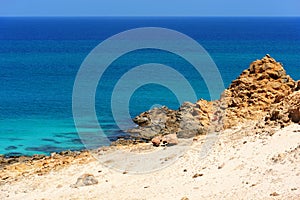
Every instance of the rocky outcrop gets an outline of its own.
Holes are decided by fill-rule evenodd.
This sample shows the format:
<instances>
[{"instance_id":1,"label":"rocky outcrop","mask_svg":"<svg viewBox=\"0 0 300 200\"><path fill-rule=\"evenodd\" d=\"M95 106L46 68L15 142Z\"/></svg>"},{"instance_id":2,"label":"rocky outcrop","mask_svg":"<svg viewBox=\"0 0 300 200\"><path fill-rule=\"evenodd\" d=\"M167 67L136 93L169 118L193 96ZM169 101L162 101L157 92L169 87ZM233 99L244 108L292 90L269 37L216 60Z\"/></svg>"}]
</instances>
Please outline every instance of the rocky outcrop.
<instances>
[{"instance_id":1,"label":"rocky outcrop","mask_svg":"<svg viewBox=\"0 0 300 200\"><path fill-rule=\"evenodd\" d=\"M178 110L171 110L166 107L156 108L142 113L138 116L132 120L138 125L138 127L128 130L132 137L140 138L148 141L152 140L152 142L156 147L163 143L170 144L175 144L174 139L172 142L163 139L167 136L171 134L173 139L175 133L177 138L191 138L197 135L204 134L211 132L217 132L221 130L223 125L223 120L225 113L226 105L220 101L209 102L205 100L201 99L195 103L185 102L180 106Z\"/></svg>"},{"instance_id":2,"label":"rocky outcrop","mask_svg":"<svg viewBox=\"0 0 300 200\"><path fill-rule=\"evenodd\" d=\"M213 103L202 99L195 103L184 102L178 110L173 110L166 108L168 107L155 108L146 112L141 113L141 114L133 119L134 122L140 126L135 128L128 131L132 136L143 139L150 140L155 137L157 138L153 140L155 144L160 140L159 137L172 134L176 134L178 138L190 138L194 136L199 134L203 134L207 132L210 121L212 111L212 107Z\"/></svg>"},{"instance_id":3,"label":"rocky outcrop","mask_svg":"<svg viewBox=\"0 0 300 200\"><path fill-rule=\"evenodd\" d=\"M133 129L127 131L133 136L131 137L141 138L145 140L150 140L154 137L160 135L164 135L172 133L177 132L178 128L178 123L176 122L178 113L177 111L169 109L164 106L160 108L155 108L151 110L142 113L138 116L133 119L134 122L139 125L139 126Z\"/></svg>"},{"instance_id":4,"label":"rocky outcrop","mask_svg":"<svg viewBox=\"0 0 300 200\"><path fill-rule=\"evenodd\" d=\"M229 107L226 110L226 116L224 124L224 128L229 128L247 120L257 120L263 118L271 109L272 105L281 102L283 98L291 94L295 89L296 83L291 77L287 75L281 63L274 61L276 60L267 55L265 57L252 63L248 69L244 70L238 78L232 82L229 88L224 91L222 97Z\"/></svg>"},{"instance_id":5,"label":"rocky outcrop","mask_svg":"<svg viewBox=\"0 0 300 200\"><path fill-rule=\"evenodd\" d=\"M286 72L281 64L268 54L260 60L257 60L251 63L249 68L243 71L239 77L231 83L228 89L225 90L221 96L220 100L209 102L205 100L200 100L195 103L186 102L182 104L178 110L171 110L166 107L156 108L143 113L132 120L140 126L136 128L129 130L129 134L148 140L152 139L152 143L156 146L162 143L162 136L175 133L178 138L190 138L200 134L205 134L211 132L218 132L222 130L236 126L249 120L261 120L265 119L266 123L272 124L276 123L283 126L291 122L299 122L300 115L299 110L299 94L295 92L300 90L300 81L295 82Z\"/></svg>"}]
</instances>

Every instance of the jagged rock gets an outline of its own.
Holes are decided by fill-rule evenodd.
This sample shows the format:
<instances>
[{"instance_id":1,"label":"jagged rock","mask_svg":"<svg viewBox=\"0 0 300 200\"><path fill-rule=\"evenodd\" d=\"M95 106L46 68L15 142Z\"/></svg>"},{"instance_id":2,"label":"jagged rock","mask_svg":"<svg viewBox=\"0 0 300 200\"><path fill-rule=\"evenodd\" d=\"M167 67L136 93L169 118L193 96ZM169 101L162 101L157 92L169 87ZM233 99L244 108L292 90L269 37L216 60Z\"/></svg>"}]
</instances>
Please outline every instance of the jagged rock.
<instances>
[{"instance_id":1,"label":"jagged rock","mask_svg":"<svg viewBox=\"0 0 300 200\"><path fill-rule=\"evenodd\" d=\"M157 146L159 135L177 134L177 137L182 138L190 138L200 134L206 133L207 127L210 123L209 124L210 119L212 103L205 100L200 100L195 104L188 102L184 102L178 110L172 110L165 107L159 108L155 108L146 112L141 113L141 114L132 120L140 126L133 129L128 130L128 133L134 137L138 137L147 140L151 140L154 138L156 138L152 141L155 146ZM175 140L171 143L178 143Z\"/></svg>"},{"instance_id":2,"label":"jagged rock","mask_svg":"<svg viewBox=\"0 0 300 200\"><path fill-rule=\"evenodd\" d=\"M278 103L273 105L271 110L267 113L264 119L265 119L265 124L271 126L275 126L279 125L282 127L284 127L288 125L292 122L296 123L300 123L300 91L296 91L284 98Z\"/></svg>"},{"instance_id":3,"label":"jagged rock","mask_svg":"<svg viewBox=\"0 0 300 200\"><path fill-rule=\"evenodd\" d=\"M71 187L75 188L85 186L93 185L98 184L98 180L93 176L95 175L89 174L84 174L82 175L77 179L76 183L71 185Z\"/></svg>"},{"instance_id":4,"label":"jagged rock","mask_svg":"<svg viewBox=\"0 0 300 200\"><path fill-rule=\"evenodd\" d=\"M281 63L275 61L268 53L265 57L260 60L255 61L250 65L249 69L243 71L239 77L231 83L230 87L223 92L222 97L228 105L226 112L226 116L224 124L224 128L229 128L247 120L257 120L263 118L270 110L273 104L281 101L286 96L290 95L295 89L295 81L287 75ZM277 117L275 112L271 117Z\"/></svg>"},{"instance_id":5,"label":"jagged rock","mask_svg":"<svg viewBox=\"0 0 300 200\"><path fill-rule=\"evenodd\" d=\"M178 138L190 138L200 134L204 134L212 132L217 132L235 126L248 120L260 120L265 119L265 124L278 124L283 127L291 122L299 122L299 106L295 105L296 98L289 96L300 90L300 82L295 82L291 77L287 75L281 63L277 62L268 54L260 60L257 60L251 63L248 69L244 70L238 78L232 82L230 86L222 94L220 100L210 102L200 99L197 103L184 102L178 110L171 110L166 107L156 108L141 114L132 120L140 126L136 128L129 130L129 134L148 140L153 139L153 144L158 145L163 138L155 137L161 135L176 134ZM289 102L291 99L293 103Z\"/></svg>"},{"instance_id":6,"label":"jagged rock","mask_svg":"<svg viewBox=\"0 0 300 200\"><path fill-rule=\"evenodd\" d=\"M178 127L178 123L176 123L177 117L176 118L177 112L168 108L164 106L160 108L155 108L146 112L141 113L141 114L132 120L140 126L137 127L126 131L133 136L131 137L136 137L141 138L145 140L150 140L154 137L161 134L164 135L172 133L177 132Z\"/></svg>"},{"instance_id":7,"label":"jagged rock","mask_svg":"<svg viewBox=\"0 0 300 200\"><path fill-rule=\"evenodd\" d=\"M185 102L182 104L178 110L171 110L166 107L159 108L155 108L146 112L142 113L138 116L134 118L134 122L138 123L142 121L142 126L139 126L133 129L128 130L128 133L135 137L141 138L147 140L152 140L153 146L158 146L161 141L159 142L162 138L159 137L171 134L175 134L179 138L191 138L197 135L201 134L205 134L209 132L218 132L222 130L225 113L227 106L226 102L222 101L217 101L209 102L205 100L201 99L195 103ZM150 122L146 127L144 121ZM171 143L177 143L176 139L175 141Z\"/></svg>"}]
</instances>

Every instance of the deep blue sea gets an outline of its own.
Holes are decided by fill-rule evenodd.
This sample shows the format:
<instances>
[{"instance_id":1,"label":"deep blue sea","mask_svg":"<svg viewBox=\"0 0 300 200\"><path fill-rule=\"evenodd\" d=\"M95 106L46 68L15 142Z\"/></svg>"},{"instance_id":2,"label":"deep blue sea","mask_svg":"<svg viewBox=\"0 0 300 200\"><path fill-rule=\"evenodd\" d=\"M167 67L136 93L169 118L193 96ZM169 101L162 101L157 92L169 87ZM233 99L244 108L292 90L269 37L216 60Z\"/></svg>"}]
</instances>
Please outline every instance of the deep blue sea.
<instances>
[{"instance_id":1,"label":"deep blue sea","mask_svg":"<svg viewBox=\"0 0 300 200\"><path fill-rule=\"evenodd\" d=\"M184 33L200 43L208 52L215 62L221 74L226 88L252 61L262 58L267 52L278 61L282 62L288 74L294 79L300 79L300 18L231 18L213 17L205 18L173 17L164 18L156 17L141 17L137 18L123 17L105 17L100 18L0 18L0 154L17 155L48 154L53 151L76 150L84 148L75 129L72 113L72 90L77 71L85 58L94 47L104 40L113 35L129 29L143 27L161 27L175 30ZM145 49L131 52L120 57L110 65L103 75L99 83L95 106L99 122L104 129L107 136L112 140L123 134L115 124L110 108L110 103L112 91L119 78L126 72L135 66L148 63L160 63L172 67L180 72L189 80L196 91L197 97L210 100L207 88L201 76L195 72L188 62L180 57L168 52L154 49ZM179 103L174 94L167 88L154 84L147 84L135 91L130 100L130 113L132 117L151 108L155 104L167 106L174 109L179 108ZM87 132L94 133L98 132L93 123L87 123L85 127ZM109 144L95 144L95 147Z\"/></svg>"}]
</instances>

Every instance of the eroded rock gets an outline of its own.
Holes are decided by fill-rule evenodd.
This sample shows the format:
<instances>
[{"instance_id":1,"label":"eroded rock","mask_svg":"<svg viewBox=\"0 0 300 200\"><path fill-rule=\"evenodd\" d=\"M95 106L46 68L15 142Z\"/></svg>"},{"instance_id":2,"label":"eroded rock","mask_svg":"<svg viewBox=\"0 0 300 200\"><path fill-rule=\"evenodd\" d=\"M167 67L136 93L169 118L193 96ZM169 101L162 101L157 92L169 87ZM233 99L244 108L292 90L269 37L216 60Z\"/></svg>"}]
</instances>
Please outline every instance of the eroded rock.
<instances>
[{"instance_id":1,"label":"eroded rock","mask_svg":"<svg viewBox=\"0 0 300 200\"><path fill-rule=\"evenodd\" d=\"M272 126L279 126L284 127L288 125L293 122L296 123L300 123L300 91L296 91L282 99L279 103L272 105L272 109L267 113L264 119L265 123L265 125Z\"/></svg>"},{"instance_id":2,"label":"eroded rock","mask_svg":"<svg viewBox=\"0 0 300 200\"><path fill-rule=\"evenodd\" d=\"M165 107L159 108L155 108L146 112L141 113L141 114L132 120L140 126L135 128L127 131L134 137L138 137L147 140L151 140L153 139L152 143L156 146L158 145L158 140L163 138L159 138L159 135L164 136L169 135L175 138L172 134L176 134L176 138L191 138L197 135L206 133L207 127L210 123L209 124L210 119L212 103L204 100L200 100L196 103L184 102L178 110L172 110ZM171 143L176 143L177 141L175 140Z\"/></svg>"},{"instance_id":3,"label":"eroded rock","mask_svg":"<svg viewBox=\"0 0 300 200\"><path fill-rule=\"evenodd\" d=\"M287 75L281 63L278 62L268 54L260 60L257 60L251 63L248 69L244 70L238 78L232 82L230 86L222 94L220 100L210 102L200 99L197 103L184 102L178 110L172 110L165 107L153 109L143 113L132 120L140 126L136 128L129 130L129 134L148 140L152 140L153 145L158 146L164 135L175 134L179 138L191 138L198 135L213 132L218 132L222 130L236 126L249 120L264 120L266 125L272 124L276 123L283 127L291 122L299 123L300 119L299 108L297 102L300 98L292 95L300 89L300 81L295 82L291 77Z\"/></svg>"},{"instance_id":4,"label":"eroded rock","mask_svg":"<svg viewBox=\"0 0 300 200\"><path fill-rule=\"evenodd\" d=\"M258 120L263 118L271 109L273 104L281 101L285 97L294 92L296 84L294 80L287 75L281 63L275 61L268 53L265 57L260 60L254 61L247 70L244 70L242 74L235 80L231 84L229 88L224 91L222 98L227 102L228 106L226 112L226 116L224 124L224 128L229 128L247 120ZM276 118L280 114L275 112L272 116Z\"/></svg>"}]
</instances>

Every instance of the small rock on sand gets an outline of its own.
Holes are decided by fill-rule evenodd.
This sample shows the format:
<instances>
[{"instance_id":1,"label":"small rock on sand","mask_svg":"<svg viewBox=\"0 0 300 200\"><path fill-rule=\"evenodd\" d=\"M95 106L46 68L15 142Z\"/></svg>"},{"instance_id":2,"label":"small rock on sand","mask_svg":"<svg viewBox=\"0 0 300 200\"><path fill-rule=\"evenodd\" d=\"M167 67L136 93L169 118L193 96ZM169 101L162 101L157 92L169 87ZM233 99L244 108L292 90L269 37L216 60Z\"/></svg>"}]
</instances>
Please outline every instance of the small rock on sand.
<instances>
[{"instance_id":1,"label":"small rock on sand","mask_svg":"<svg viewBox=\"0 0 300 200\"><path fill-rule=\"evenodd\" d=\"M194 174L192 178L195 178L203 176L203 174L195 173L197 174Z\"/></svg>"},{"instance_id":2,"label":"small rock on sand","mask_svg":"<svg viewBox=\"0 0 300 200\"><path fill-rule=\"evenodd\" d=\"M274 192L269 195L271 196L278 196L280 195L276 192Z\"/></svg>"},{"instance_id":3,"label":"small rock on sand","mask_svg":"<svg viewBox=\"0 0 300 200\"><path fill-rule=\"evenodd\" d=\"M78 178L76 183L71 185L70 187L75 188L83 186L86 186L98 184L98 180L93 176L95 175L89 174L84 174L82 175Z\"/></svg>"}]
</instances>

